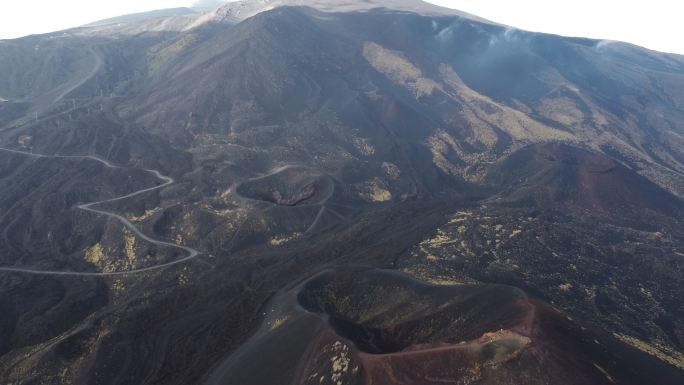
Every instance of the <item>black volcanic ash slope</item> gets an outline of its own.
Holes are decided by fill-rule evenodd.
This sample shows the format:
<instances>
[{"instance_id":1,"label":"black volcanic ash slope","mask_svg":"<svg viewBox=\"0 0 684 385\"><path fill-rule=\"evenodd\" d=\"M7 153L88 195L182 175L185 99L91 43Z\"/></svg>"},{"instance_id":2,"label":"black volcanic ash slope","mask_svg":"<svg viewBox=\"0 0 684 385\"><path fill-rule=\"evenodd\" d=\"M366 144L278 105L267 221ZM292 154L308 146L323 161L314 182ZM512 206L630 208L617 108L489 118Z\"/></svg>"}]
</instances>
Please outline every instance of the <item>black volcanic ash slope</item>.
<instances>
[{"instance_id":1,"label":"black volcanic ash slope","mask_svg":"<svg viewBox=\"0 0 684 385\"><path fill-rule=\"evenodd\" d=\"M107 209L125 216L149 236L203 251L197 260L157 271L106 278L36 277L0 272L0 378L2 383L130 384L236 383L220 373L249 352L264 360L311 348L300 362L280 361L268 372L255 359L245 373L289 383L321 382L315 368L335 369L321 349L344 349L337 338L356 344L364 367L372 380L392 374L414 378L400 369L420 366L423 377L466 384L475 372L491 384L506 376L528 383L540 377L575 383L633 383L632 368L640 362L674 383L684 378L683 241L681 226L684 190L684 61L680 56L663 54L624 44L524 32L411 0L330 2L326 0L235 2L207 15L173 16L78 29L0 42L0 146L39 154L96 155L123 167L105 172L87 161L25 158L0 152L0 260L4 266L91 271L145 266L169 256L128 233L118 223L75 211L80 203L148 186L151 168L173 177L176 183L150 193L107 204ZM428 309L412 309L413 295L393 312L371 306L386 303L404 281L352 278L308 309L308 322L293 324L268 312L291 303L278 300L321 271L352 266L394 268L435 284L471 282L482 308L439 307L463 296L467 289L437 286L419 290ZM498 333L496 324L510 330L518 305L490 302L483 282L516 286L537 297L541 335ZM604 330L596 333L551 311L545 301ZM462 316L493 327L451 330L446 325ZM252 350L271 340L287 341L284 349ZM447 357L463 358L468 365L432 366ZM514 298L519 289L506 287L502 298ZM368 304L363 321L353 305ZM551 354L551 367L538 363ZM302 331L311 339L291 339Z\"/></svg>"}]
</instances>

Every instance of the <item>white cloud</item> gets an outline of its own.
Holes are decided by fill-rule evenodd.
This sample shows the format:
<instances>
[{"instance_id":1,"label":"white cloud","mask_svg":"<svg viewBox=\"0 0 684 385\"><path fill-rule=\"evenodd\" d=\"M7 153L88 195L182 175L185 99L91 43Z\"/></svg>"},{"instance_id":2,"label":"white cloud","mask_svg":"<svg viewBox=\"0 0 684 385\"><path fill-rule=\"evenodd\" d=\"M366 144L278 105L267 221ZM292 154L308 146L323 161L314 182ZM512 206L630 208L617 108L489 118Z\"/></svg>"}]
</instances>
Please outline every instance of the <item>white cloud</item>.
<instances>
[{"instance_id":1,"label":"white cloud","mask_svg":"<svg viewBox=\"0 0 684 385\"><path fill-rule=\"evenodd\" d=\"M442 43L448 42L451 39L453 31L453 26L447 26L447 27L441 30L436 34L436 38Z\"/></svg>"},{"instance_id":2,"label":"white cloud","mask_svg":"<svg viewBox=\"0 0 684 385\"><path fill-rule=\"evenodd\" d=\"M527 30L571 36L578 36L600 39L624 41L661 51L684 54L684 24L680 21L684 13L684 3L671 0L652 0L648 1L624 0L584 0L562 1L536 0L428 0L429 2L471 13L487 19Z\"/></svg>"}]
</instances>

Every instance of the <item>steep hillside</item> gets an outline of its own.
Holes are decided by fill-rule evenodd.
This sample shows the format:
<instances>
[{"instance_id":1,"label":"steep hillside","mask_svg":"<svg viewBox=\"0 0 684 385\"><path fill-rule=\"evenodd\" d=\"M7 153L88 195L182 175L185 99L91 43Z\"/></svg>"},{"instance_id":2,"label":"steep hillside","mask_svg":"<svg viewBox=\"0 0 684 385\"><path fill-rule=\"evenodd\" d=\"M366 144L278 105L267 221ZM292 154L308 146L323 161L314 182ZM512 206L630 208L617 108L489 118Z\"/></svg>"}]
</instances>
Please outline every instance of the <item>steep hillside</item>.
<instances>
[{"instance_id":1,"label":"steep hillside","mask_svg":"<svg viewBox=\"0 0 684 385\"><path fill-rule=\"evenodd\" d=\"M684 59L625 44L526 32L418 1L252 1L233 2L200 16L183 10L127 17L103 24L0 43L0 382L60 384L434 383L675 384L684 380L684 229Z\"/></svg>"}]
</instances>

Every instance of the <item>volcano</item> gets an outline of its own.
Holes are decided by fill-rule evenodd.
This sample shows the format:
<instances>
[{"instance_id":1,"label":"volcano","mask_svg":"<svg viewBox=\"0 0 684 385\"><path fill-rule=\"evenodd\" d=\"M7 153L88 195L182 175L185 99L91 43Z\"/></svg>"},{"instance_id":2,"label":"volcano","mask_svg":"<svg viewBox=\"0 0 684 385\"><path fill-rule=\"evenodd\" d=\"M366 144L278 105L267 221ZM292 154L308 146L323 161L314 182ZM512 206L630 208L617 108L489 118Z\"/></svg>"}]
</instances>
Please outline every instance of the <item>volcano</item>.
<instances>
[{"instance_id":1,"label":"volcano","mask_svg":"<svg viewBox=\"0 0 684 385\"><path fill-rule=\"evenodd\" d=\"M15 384L336 384L676 384L684 382L684 200L684 58L623 43L534 33L416 0L248 0L227 3L214 10L180 8L119 17L63 31L0 42L0 382Z\"/></svg>"}]
</instances>

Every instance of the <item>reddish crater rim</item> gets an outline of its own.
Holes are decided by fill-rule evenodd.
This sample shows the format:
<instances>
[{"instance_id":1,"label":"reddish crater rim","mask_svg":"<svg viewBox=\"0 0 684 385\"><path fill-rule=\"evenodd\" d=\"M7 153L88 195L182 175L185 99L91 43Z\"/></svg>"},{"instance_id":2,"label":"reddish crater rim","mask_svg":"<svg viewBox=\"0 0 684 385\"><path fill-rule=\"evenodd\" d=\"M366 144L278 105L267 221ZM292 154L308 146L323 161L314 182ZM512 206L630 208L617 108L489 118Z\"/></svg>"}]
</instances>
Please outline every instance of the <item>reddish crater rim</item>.
<instances>
[{"instance_id":1,"label":"reddish crater rim","mask_svg":"<svg viewBox=\"0 0 684 385\"><path fill-rule=\"evenodd\" d=\"M521 344L520 351L532 343L532 338L518 333L512 330L502 329L497 331L484 333L482 336L474 340L460 342L455 344L445 343L417 344L398 352L377 354L364 352L358 352L360 357L378 357L407 356L417 354L447 352L454 350L467 350L475 348L479 348L490 343L505 340L518 340Z\"/></svg>"}]
</instances>

